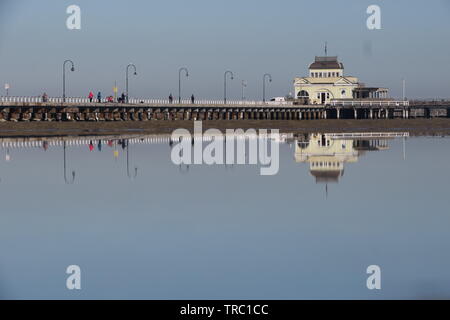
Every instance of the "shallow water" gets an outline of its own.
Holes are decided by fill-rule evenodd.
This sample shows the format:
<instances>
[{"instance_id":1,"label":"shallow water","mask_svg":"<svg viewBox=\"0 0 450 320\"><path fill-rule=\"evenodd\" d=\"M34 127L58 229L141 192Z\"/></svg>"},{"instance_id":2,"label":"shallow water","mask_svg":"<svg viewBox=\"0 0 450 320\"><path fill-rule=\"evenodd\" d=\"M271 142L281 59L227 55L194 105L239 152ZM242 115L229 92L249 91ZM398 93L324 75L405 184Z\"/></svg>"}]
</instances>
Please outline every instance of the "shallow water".
<instances>
[{"instance_id":1,"label":"shallow water","mask_svg":"<svg viewBox=\"0 0 450 320\"><path fill-rule=\"evenodd\" d=\"M338 154L318 145L322 137L290 137L280 143L280 169L276 176L261 176L258 165L207 165L175 166L171 160L171 148L166 140L159 143L140 143L140 139L130 140L121 146L114 137L110 147L104 140L99 151L98 142L93 140L91 152L87 141L66 144L66 175L64 179L64 146L49 139L43 149L43 142L3 141L0 169L0 298L9 299L37 298L86 299L96 298L155 299L393 299L450 298L450 212L449 181L450 138L415 138L342 140L328 136L323 139L344 150ZM67 290L66 285L66 267L77 264L82 271L81 290ZM366 268L371 265L381 266L382 290L368 290ZM19 147L28 143L37 147Z\"/></svg>"}]
</instances>

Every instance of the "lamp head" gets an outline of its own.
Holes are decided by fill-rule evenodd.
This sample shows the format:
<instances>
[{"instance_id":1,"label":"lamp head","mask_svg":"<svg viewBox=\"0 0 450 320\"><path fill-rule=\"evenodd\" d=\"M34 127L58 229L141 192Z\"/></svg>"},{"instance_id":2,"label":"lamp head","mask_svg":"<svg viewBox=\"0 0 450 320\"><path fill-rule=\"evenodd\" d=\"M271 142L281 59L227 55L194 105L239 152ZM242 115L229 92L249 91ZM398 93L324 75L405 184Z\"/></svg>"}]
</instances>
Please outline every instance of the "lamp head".
<instances>
[{"instance_id":1,"label":"lamp head","mask_svg":"<svg viewBox=\"0 0 450 320\"><path fill-rule=\"evenodd\" d=\"M74 72L75 70L74 66L72 66L71 71Z\"/></svg>"},{"instance_id":2,"label":"lamp head","mask_svg":"<svg viewBox=\"0 0 450 320\"><path fill-rule=\"evenodd\" d=\"M134 72L134 75L137 75L137 72Z\"/></svg>"}]
</instances>

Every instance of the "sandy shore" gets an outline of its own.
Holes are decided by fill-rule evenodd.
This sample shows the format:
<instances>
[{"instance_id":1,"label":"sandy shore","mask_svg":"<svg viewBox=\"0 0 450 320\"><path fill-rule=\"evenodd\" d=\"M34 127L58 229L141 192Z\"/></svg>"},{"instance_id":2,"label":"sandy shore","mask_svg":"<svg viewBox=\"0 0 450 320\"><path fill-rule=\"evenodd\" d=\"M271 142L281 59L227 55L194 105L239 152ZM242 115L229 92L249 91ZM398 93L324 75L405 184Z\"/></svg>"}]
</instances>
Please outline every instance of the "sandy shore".
<instances>
[{"instance_id":1,"label":"sandy shore","mask_svg":"<svg viewBox=\"0 0 450 320\"><path fill-rule=\"evenodd\" d=\"M270 129L278 129L282 132L307 133L316 132L326 133L333 132L408 132L412 135L450 135L450 118L436 118L432 119L400 119L378 120L322 120L288 121L267 121L261 120L251 121L245 120L223 121L202 121L203 129L216 128L221 130L241 128ZM141 134L171 133L174 129L185 128L189 130L193 130L193 121L148 121L146 122L4 122L0 123L0 137L22 137L90 135Z\"/></svg>"}]
</instances>

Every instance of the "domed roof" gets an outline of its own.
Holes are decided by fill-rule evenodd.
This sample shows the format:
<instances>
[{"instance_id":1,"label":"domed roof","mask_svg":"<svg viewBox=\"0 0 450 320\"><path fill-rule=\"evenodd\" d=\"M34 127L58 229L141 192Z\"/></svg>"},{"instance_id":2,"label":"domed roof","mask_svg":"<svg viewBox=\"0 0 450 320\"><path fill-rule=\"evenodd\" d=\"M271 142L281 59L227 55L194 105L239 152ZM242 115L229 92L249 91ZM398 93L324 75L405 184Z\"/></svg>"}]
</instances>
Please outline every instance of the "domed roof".
<instances>
[{"instance_id":1,"label":"domed roof","mask_svg":"<svg viewBox=\"0 0 450 320\"><path fill-rule=\"evenodd\" d=\"M344 68L343 64L338 61L338 57L337 56L331 57L320 57L316 56L314 61L309 67L309 69L344 69Z\"/></svg>"}]
</instances>

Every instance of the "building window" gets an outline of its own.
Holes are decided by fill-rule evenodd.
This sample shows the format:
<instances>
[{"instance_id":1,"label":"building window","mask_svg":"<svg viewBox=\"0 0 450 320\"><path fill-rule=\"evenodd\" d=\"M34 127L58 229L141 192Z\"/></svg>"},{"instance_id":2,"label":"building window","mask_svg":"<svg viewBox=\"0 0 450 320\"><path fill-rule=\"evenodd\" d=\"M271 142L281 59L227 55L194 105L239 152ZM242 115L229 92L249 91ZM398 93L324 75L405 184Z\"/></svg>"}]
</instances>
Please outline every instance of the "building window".
<instances>
[{"instance_id":1,"label":"building window","mask_svg":"<svg viewBox=\"0 0 450 320\"><path fill-rule=\"evenodd\" d=\"M309 93L307 91L303 90L301 90L300 92L299 90L298 97L299 98L309 98Z\"/></svg>"},{"instance_id":2,"label":"building window","mask_svg":"<svg viewBox=\"0 0 450 320\"><path fill-rule=\"evenodd\" d=\"M346 90L342 90L341 92L341 96L344 97L345 97L346 93Z\"/></svg>"}]
</instances>

